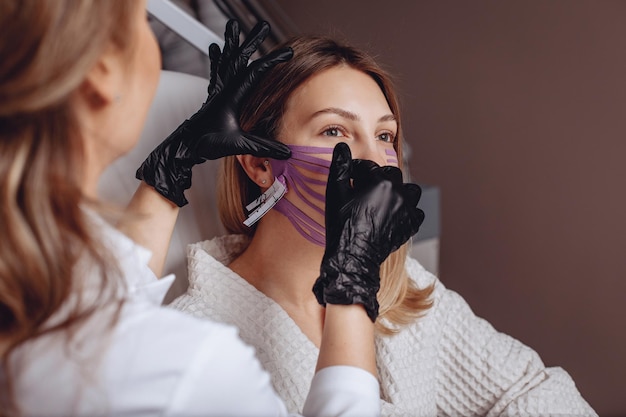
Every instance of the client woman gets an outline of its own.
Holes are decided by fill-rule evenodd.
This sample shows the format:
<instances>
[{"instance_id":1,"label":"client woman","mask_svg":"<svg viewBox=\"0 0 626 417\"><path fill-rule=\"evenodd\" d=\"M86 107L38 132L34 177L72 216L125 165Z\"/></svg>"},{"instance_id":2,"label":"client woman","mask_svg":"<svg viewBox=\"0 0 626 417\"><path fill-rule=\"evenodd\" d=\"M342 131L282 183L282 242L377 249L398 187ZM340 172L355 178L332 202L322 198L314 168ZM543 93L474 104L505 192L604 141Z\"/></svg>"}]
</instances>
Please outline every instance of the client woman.
<instances>
[{"instance_id":1,"label":"client woman","mask_svg":"<svg viewBox=\"0 0 626 417\"><path fill-rule=\"evenodd\" d=\"M252 156L230 157L224 160L221 182L220 211L223 224L233 234L192 245L189 249L189 291L171 303L173 307L197 316L227 322L240 328L242 339L256 347L263 366L271 373L273 385L291 411L301 411L315 370L324 322L324 305L329 295L320 289L319 266L324 257L325 229L336 217L324 211L324 192L332 148L341 141L349 145L353 157L372 161L380 165L397 165L402 159L402 140L398 102L388 76L369 56L358 50L325 38L299 37L287 43L295 53L290 61L271 69L246 102L240 120L244 130L275 139L289 146L293 155L287 162ZM382 265L378 305L369 305L367 311L376 326L377 364L384 416L481 415L596 415L576 389L571 377L562 368L546 368L535 351L511 337L496 331L488 322L475 316L465 301L428 272L401 247ZM355 259L343 259L348 266Z\"/></svg>"}]
</instances>

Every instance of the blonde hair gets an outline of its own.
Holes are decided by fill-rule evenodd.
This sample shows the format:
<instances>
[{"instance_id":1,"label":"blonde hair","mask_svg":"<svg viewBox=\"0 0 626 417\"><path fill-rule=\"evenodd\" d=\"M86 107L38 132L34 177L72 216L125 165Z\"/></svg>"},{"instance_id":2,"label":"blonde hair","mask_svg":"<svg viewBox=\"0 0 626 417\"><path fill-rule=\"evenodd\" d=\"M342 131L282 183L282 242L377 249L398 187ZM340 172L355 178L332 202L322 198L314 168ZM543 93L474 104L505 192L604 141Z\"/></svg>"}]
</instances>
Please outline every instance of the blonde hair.
<instances>
[{"instance_id":1,"label":"blonde hair","mask_svg":"<svg viewBox=\"0 0 626 417\"><path fill-rule=\"evenodd\" d=\"M288 45L294 50L294 58L275 67L264 77L259 86L246 100L240 120L242 127L247 131L270 138L276 138L281 126L282 116L291 93L312 76L326 69L341 65L346 65L370 75L381 88L398 123L398 139L394 145L400 164L402 160L402 137L400 129L400 119L399 104L389 76L371 57L361 51L328 38L312 36L300 36L286 42L283 46ZM405 271L405 262L407 254L407 244L390 255L381 268L381 287L378 293L378 300L380 305L379 318L376 323L377 330L384 334L392 334L398 331L400 327L413 321L433 305L430 299L432 286L422 289L416 287ZM245 214L244 208L247 203L260 194L259 187L250 180L234 157L227 157L222 161L218 186L218 202L220 217L228 233L254 235L255 229L243 225Z\"/></svg>"},{"instance_id":2,"label":"blonde hair","mask_svg":"<svg viewBox=\"0 0 626 417\"><path fill-rule=\"evenodd\" d=\"M81 286L80 277L74 276L78 259L90 259L100 273L100 306L110 301L116 286L120 285L115 264L92 232L82 206L89 203L80 191L84 156L77 117L71 104L72 97L105 49L112 44L124 50L139 3L126 0L3 0L0 5L0 229L4 232L0 244L0 339L3 378L0 407L6 415L18 413L13 399L9 356L19 345L45 333L66 330L69 337L77 325L92 315L100 307L79 302L61 322L44 328L44 324Z\"/></svg>"}]
</instances>

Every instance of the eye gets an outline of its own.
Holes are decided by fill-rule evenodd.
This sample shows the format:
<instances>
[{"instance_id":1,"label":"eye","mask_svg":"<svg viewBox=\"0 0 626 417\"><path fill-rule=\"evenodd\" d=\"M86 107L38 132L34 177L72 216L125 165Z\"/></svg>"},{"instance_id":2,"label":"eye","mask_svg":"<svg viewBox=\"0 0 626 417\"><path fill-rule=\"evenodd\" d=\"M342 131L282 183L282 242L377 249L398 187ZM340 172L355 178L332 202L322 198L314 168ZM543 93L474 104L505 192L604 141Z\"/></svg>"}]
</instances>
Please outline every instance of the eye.
<instances>
[{"instance_id":1,"label":"eye","mask_svg":"<svg viewBox=\"0 0 626 417\"><path fill-rule=\"evenodd\" d=\"M342 128L338 126L329 126L322 131L322 135L326 136L337 137L341 137L345 136L344 132Z\"/></svg>"},{"instance_id":2,"label":"eye","mask_svg":"<svg viewBox=\"0 0 626 417\"><path fill-rule=\"evenodd\" d=\"M395 134L391 132L383 132L377 136L378 138L378 140L388 143L394 143L395 141Z\"/></svg>"}]
</instances>

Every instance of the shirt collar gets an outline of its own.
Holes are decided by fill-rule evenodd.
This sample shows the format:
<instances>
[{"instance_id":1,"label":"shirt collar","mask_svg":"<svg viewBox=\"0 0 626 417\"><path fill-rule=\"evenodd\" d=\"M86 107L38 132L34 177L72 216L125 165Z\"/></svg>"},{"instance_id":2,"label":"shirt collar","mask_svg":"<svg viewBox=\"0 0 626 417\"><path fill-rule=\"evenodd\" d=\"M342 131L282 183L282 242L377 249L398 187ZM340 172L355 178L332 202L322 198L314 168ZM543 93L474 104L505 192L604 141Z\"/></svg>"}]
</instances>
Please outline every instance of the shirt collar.
<instances>
[{"instance_id":1,"label":"shirt collar","mask_svg":"<svg viewBox=\"0 0 626 417\"><path fill-rule=\"evenodd\" d=\"M161 305L175 278L174 273L158 279L148 265L152 255L151 251L141 246L107 222L97 214L87 209L88 217L99 231L104 245L115 256L126 282L127 295L147 301L152 304Z\"/></svg>"}]
</instances>

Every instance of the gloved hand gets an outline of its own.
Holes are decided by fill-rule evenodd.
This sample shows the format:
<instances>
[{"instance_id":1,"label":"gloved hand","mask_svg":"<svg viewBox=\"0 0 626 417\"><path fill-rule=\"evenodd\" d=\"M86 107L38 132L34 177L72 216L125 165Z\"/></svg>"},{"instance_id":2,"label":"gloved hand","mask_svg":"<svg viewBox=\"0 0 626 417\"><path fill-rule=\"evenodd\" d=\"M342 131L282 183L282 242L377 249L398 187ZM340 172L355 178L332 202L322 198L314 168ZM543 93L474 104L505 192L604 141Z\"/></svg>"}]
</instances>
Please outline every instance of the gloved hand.
<instances>
[{"instance_id":1,"label":"gloved hand","mask_svg":"<svg viewBox=\"0 0 626 417\"><path fill-rule=\"evenodd\" d=\"M241 46L239 46L239 26L237 20L229 20L226 26L224 51L222 52L217 44L210 44L209 55L211 62L211 74L207 101L201 106L200 110L183 123L159 145L153 150L136 172L136 178L142 180L156 189L160 194L181 207L188 203L183 192L191 186L192 167L209 159L216 159L229 155L246 154L277 159L288 159L291 153L288 147L279 142L263 138L243 132L239 125L239 118L242 102L248 92L253 89L264 74L277 64L289 60L293 54L291 48L280 49L248 64L249 59L270 31L268 22L260 22L252 30Z\"/></svg>"},{"instance_id":2,"label":"gloved hand","mask_svg":"<svg viewBox=\"0 0 626 417\"><path fill-rule=\"evenodd\" d=\"M334 149L326 193L326 247L320 270L320 275L312 289L320 304L362 304L373 323L378 315L377 293L380 287L380 266L385 259L417 232L424 219L424 212L417 207L421 194L421 188L415 184L402 184L402 174L399 168L389 166L381 167L372 161L352 160L349 146L340 142Z\"/></svg>"}]
</instances>

